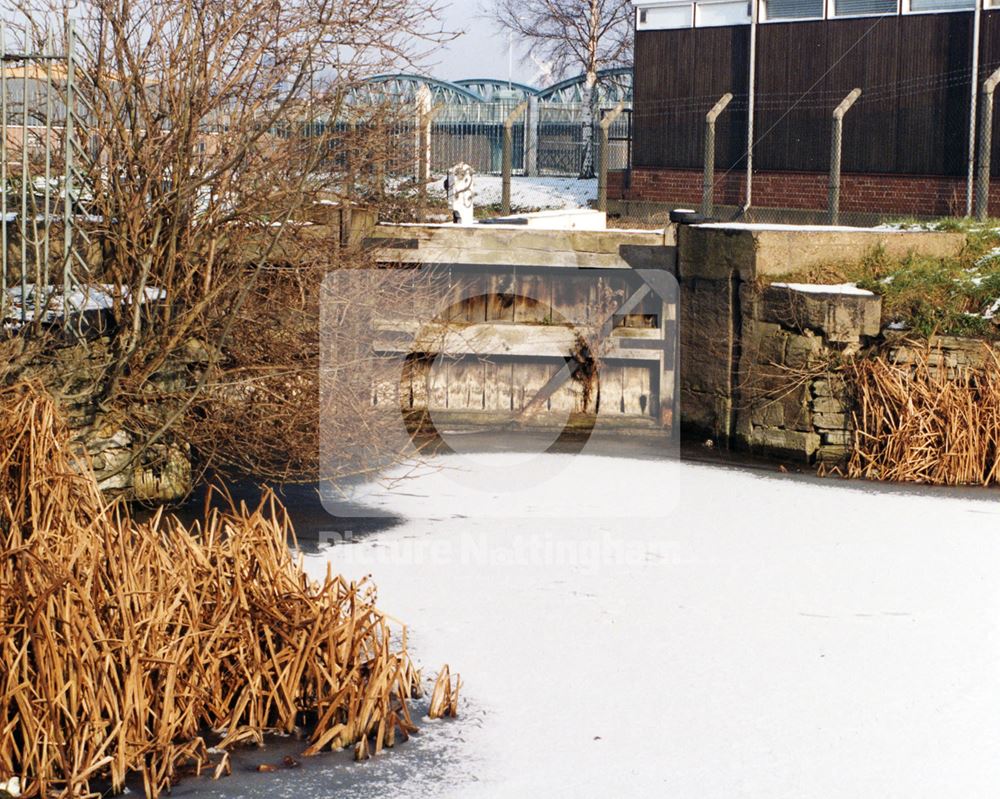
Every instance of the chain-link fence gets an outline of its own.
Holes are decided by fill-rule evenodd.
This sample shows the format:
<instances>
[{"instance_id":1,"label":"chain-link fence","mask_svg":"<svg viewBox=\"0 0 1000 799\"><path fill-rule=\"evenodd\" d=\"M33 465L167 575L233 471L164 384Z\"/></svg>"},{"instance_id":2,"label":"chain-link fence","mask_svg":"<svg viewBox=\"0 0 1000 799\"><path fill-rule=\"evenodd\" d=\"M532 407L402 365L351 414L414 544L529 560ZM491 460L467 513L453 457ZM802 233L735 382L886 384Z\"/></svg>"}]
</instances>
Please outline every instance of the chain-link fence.
<instances>
[{"instance_id":1,"label":"chain-link fence","mask_svg":"<svg viewBox=\"0 0 1000 799\"><path fill-rule=\"evenodd\" d=\"M512 171L514 175L565 177L592 176L596 167L598 136L598 121L608 109L596 109L588 118L586 105L542 101L532 98L521 102L508 100L470 104L459 106L421 107L419 103L393 110L390 128L399 145L400 152L395 164L401 175L418 176L417 155L420 147L426 148L431 174L442 174L458 162L468 163L478 175L500 175L503 170L503 145L505 124L510 120L512 143ZM629 136L621 133L619 124L613 137L617 147L627 149ZM359 117L370 116L364 108L353 108L352 113ZM427 139L421 145L420 136Z\"/></svg>"},{"instance_id":2,"label":"chain-link fence","mask_svg":"<svg viewBox=\"0 0 1000 799\"><path fill-rule=\"evenodd\" d=\"M616 223L630 226L666 224L672 209L688 209L715 220L766 223L870 226L903 224L970 215L971 204L978 215L987 215L991 174L997 183L997 149L992 142L992 91L1000 81L998 64L982 64L978 77L979 123L972 126L969 104L972 70L959 69L921 80L782 94L756 93L751 104L748 94L727 93L716 96L644 98L628 118L627 141L607 140L607 210ZM946 92L950 103L927 111L928 98ZM974 175L969 166L973 149L976 160Z\"/></svg>"},{"instance_id":3,"label":"chain-link fence","mask_svg":"<svg viewBox=\"0 0 1000 799\"><path fill-rule=\"evenodd\" d=\"M75 23L68 23L65 38L56 43L52 35L41 41L33 41L30 29L0 20L0 322L6 332L36 329L57 321L66 328L71 315L86 298L83 291L90 268L87 256L88 241L80 223L88 218L84 173L92 148L87 132L87 109L77 91Z\"/></svg>"},{"instance_id":4,"label":"chain-link fence","mask_svg":"<svg viewBox=\"0 0 1000 799\"><path fill-rule=\"evenodd\" d=\"M602 100L594 112L577 97L550 97L520 93L488 101L398 106L401 153L397 183L409 177L443 199L440 179L457 161L471 164L477 176L477 204L485 213L591 206L608 211L610 224L659 227L669 222L670 211L683 208L720 221L871 226L968 214L971 69L956 69L924 81L907 80L840 88L820 87L797 93L742 92L681 97L674 86L647 87L638 107L634 109L630 92ZM922 109L943 91L950 100L932 118L899 116L911 106ZM995 149L986 138L993 126L979 123L978 157ZM1000 156L994 152L993 164L978 165L978 175L995 173ZM998 65L986 63L980 68L981 85ZM990 108L985 85L980 93L981 108ZM972 193L990 199L987 188Z\"/></svg>"}]
</instances>

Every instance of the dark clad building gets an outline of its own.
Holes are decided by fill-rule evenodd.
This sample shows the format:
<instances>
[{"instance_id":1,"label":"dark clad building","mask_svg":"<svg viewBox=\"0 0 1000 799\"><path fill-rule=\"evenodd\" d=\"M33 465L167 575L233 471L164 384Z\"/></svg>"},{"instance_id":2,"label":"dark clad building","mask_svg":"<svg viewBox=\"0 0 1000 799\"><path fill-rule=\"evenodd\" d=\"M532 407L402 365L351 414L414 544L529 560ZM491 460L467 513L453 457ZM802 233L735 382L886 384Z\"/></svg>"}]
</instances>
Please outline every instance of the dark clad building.
<instances>
[{"instance_id":1,"label":"dark clad building","mask_svg":"<svg viewBox=\"0 0 1000 799\"><path fill-rule=\"evenodd\" d=\"M926 215L964 214L966 210L974 60L978 60L977 87L1000 66L1000 9L985 4L980 10L977 49L975 0L724 0L636 0L636 29L632 165L612 179L612 196L676 204L695 204L701 200L705 114L727 91L735 96L717 122L715 202L736 207L745 203L749 110L753 107L753 207L826 209L832 111L854 87L862 89L862 96L844 118L841 211ZM992 140L992 175L1000 176L1000 133ZM1000 215L999 185L990 196L990 213Z\"/></svg>"}]
</instances>

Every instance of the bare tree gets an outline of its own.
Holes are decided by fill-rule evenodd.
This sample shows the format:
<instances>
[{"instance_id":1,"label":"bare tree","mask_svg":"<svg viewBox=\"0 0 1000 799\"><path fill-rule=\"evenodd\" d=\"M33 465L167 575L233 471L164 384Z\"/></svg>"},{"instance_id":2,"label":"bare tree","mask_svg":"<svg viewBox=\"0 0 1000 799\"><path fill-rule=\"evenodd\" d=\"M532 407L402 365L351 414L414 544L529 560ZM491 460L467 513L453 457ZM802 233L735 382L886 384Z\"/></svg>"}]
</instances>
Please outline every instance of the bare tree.
<instances>
[{"instance_id":1,"label":"bare tree","mask_svg":"<svg viewBox=\"0 0 1000 799\"><path fill-rule=\"evenodd\" d=\"M89 150L79 200L97 256L86 279L116 287L107 336L89 346L99 367L87 392L103 412L122 420L149 446L172 438L193 442L216 463L252 470L260 459L268 476L298 470L315 447L316 404L308 376L316 367L316 292L325 270L360 265L364 256L312 221L317 211L356 199L361 181L353 170L374 144L370 131L345 136L344 123L350 90L368 76L411 62L421 49L445 38L438 22L438 0L26 0L18 5L27 51L70 18L76 22L78 92L87 110ZM202 364L174 392L167 414L152 411L156 376L194 344L204 356ZM166 302L139 302L153 286Z\"/></svg>"},{"instance_id":2,"label":"bare tree","mask_svg":"<svg viewBox=\"0 0 1000 799\"><path fill-rule=\"evenodd\" d=\"M515 36L529 47L529 54L551 59L555 74L563 77L578 70L585 75L584 96L584 120L585 148L580 177L594 177L593 132L598 100L597 84L599 70L631 63L633 6L630 0L498 0L487 12L501 29Z\"/></svg>"}]
</instances>

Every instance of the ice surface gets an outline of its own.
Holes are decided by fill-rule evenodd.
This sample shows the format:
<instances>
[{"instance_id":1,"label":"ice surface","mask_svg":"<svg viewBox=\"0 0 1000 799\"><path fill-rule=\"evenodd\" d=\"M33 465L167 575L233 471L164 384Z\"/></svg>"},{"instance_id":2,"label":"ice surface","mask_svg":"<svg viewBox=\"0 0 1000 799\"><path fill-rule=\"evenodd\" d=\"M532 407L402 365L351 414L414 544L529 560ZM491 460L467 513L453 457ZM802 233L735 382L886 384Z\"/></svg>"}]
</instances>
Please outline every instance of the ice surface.
<instances>
[{"instance_id":1,"label":"ice surface","mask_svg":"<svg viewBox=\"0 0 1000 799\"><path fill-rule=\"evenodd\" d=\"M318 578L328 563L351 578L374 575L383 609L409 623L412 652L429 675L446 662L463 676L462 715L456 722L426 725L419 738L359 767L331 754L287 775L266 775L208 784L211 795L328 797L409 797L677 797L718 798L996 797L1000 791L1000 512L993 493L911 492L698 465L580 456L586 462L578 489L551 493L544 518L509 494L494 500L480 491L440 490L440 471L398 485L397 496L380 500L416 520L306 558L307 569ZM641 486L627 500L636 506L621 517L594 520L580 514L581 500L601 496L607 483ZM485 502L506 502L510 519L484 518L472 512ZM667 512L652 483L676 492L680 502ZM489 455L469 463L484 479L497 472Z\"/></svg>"}]
</instances>

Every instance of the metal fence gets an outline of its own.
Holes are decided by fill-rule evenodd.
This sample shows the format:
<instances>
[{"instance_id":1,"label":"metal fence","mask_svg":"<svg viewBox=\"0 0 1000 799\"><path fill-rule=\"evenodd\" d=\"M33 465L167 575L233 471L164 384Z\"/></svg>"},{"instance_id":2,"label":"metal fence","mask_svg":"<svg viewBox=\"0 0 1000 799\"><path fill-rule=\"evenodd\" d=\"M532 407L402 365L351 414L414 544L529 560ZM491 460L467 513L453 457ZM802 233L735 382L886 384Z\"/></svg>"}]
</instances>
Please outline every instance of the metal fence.
<instances>
[{"instance_id":1,"label":"metal fence","mask_svg":"<svg viewBox=\"0 0 1000 799\"><path fill-rule=\"evenodd\" d=\"M874 90L869 98L861 86L836 94L756 95L757 131L747 131L748 95L683 98L648 104L628 114L628 131L622 121L622 141L608 136L606 210L620 224L632 226L660 226L668 222L671 209L688 209L720 221L792 224L835 224L865 227L916 223L968 215L968 178L952 167L939 173L875 172L857 163L859 116L854 106L870 108L884 98ZM988 212L993 124L992 92L1000 82L1000 70L989 64L980 74L987 77L980 84L981 120L976 144L975 213L982 219ZM668 149L675 143L685 151L682 165L636 168L634 128L638 128L649 161L651 144ZM789 147L808 150L813 163L809 170L763 166L759 151L768 150L768 163L774 164L775 141L783 136ZM813 125L808 142L765 121L808 112L826 119L823 125ZM906 132L924 148L932 135L925 121ZM931 90L917 85L894 87L900 97ZM947 76L948 86L967 88L969 74ZM956 149L955 134L935 147ZM716 148L715 125L720 125L720 146ZM964 161L966 135L963 128L961 148ZM753 136L754 148L747 147L748 134Z\"/></svg>"},{"instance_id":2,"label":"metal fence","mask_svg":"<svg viewBox=\"0 0 1000 799\"><path fill-rule=\"evenodd\" d=\"M458 162L468 163L480 175L501 175L503 167L503 141L505 120L518 110L520 103L502 101L462 106L458 109L441 108L423 112L417 105L412 112L412 119L399 118L393 126L401 142L416 138L422 129L427 128L431 174L441 174ZM583 171L589 147L595 165L599 118L610 109L596 109L592 123L588 124L582 105L540 101L531 98L517 115L511 127L513 141L512 164L515 175L577 177ZM620 131L629 124L625 121L616 125L614 139L615 148L627 151L630 137Z\"/></svg>"},{"instance_id":3,"label":"metal fence","mask_svg":"<svg viewBox=\"0 0 1000 799\"><path fill-rule=\"evenodd\" d=\"M57 47L51 34L43 42L32 41L25 30L7 23L0 23L0 291L0 316L7 331L57 322L67 327L85 289L88 266L85 255L86 235L77 222L86 211L81 204L83 181L81 163L87 158L85 114L77 88L74 23L69 23L63 44Z\"/></svg>"}]
</instances>

